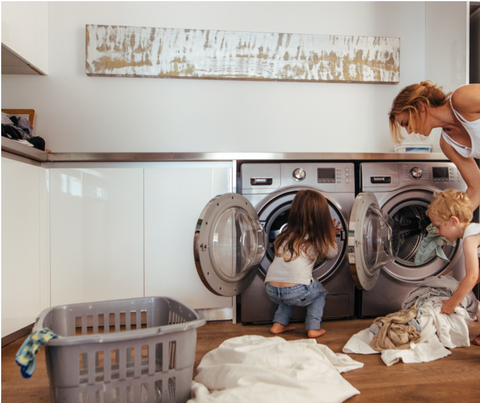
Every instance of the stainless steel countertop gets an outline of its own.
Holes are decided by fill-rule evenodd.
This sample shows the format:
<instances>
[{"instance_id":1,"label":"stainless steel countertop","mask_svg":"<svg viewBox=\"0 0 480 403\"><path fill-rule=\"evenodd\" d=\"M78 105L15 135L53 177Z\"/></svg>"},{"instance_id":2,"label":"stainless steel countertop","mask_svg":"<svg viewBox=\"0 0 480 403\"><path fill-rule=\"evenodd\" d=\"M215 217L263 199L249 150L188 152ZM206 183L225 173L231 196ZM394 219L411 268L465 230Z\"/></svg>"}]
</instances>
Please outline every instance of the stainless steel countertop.
<instances>
[{"instance_id":1,"label":"stainless steel countertop","mask_svg":"<svg viewBox=\"0 0 480 403\"><path fill-rule=\"evenodd\" d=\"M114 152L110 153L86 152L81 153L73 152L47 153L6 138L2 137L2 151L40 162L154 162L177 161L239 161L280 160L284 161L293 160L308 160L317 161L340 160L344 161L383 160L448 160L443 153L326 153L300 152L273 152L269 153L261 152L200 152L196 153L190 152L181 153L155 152Z\"/></svg>"}]
</instances>

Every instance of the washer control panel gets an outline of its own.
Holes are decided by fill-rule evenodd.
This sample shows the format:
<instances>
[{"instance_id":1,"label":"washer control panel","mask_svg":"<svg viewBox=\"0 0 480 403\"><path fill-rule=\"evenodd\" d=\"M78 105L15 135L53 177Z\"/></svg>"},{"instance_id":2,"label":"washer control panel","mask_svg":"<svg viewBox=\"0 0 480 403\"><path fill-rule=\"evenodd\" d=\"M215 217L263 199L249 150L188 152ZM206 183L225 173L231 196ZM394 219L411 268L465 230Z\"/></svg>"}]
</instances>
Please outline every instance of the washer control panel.
<instances>
[{"instance_id":1,"label":"washer control panel","mask_svg":"<svg viewBox=\"0 0 480 403\"><path fill-rule=\"evenodd\" d=\"M376 191L387 191L408 186L433 186L442 189L453 187L462 190L466 185L460 173L454 164L450 162L437 162L414 161L410 162L387 162L361 163L361 170L362 186L363 190Z\"/></svg>"},{"instance_id":2,"label":"washer control panel","mask_svg":"<svg viewBox=\"0 0 480 403\"><path fill-rule=\"evenodd\" d=\"M354 192L354 167L353 163L306 163L301 162L275 163L244 163L241 167L242 189L242 194L269 193L285 187L294 186L305 186L314 187L329 192Z\"/></svg>"}]
</instances>

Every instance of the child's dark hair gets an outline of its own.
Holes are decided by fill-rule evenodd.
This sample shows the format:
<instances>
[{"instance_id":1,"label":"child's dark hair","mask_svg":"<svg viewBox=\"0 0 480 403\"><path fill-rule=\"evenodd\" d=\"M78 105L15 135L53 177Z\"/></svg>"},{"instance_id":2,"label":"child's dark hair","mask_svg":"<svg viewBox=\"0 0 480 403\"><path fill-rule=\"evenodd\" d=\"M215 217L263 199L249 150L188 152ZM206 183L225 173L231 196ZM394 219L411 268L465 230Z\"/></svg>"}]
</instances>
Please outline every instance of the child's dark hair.
<instances>
[{"instance_id":1,"label":"child's dark hair","mask_svg":"<svg viewBox=\"0 0 480 403\"><path fill-rule=\"evenodd\" d=\"M328 202L322 194L316 191L307 189L298 191L292 203L289 214L287 225L275 240L275 252L277 256L282 257L288 262L293 260L302 255L309 257L316 256L316 261L322 261L327 255L330 247L336 248L335 237L336 231L330 213Z\"/></svg>"}]
</instances>

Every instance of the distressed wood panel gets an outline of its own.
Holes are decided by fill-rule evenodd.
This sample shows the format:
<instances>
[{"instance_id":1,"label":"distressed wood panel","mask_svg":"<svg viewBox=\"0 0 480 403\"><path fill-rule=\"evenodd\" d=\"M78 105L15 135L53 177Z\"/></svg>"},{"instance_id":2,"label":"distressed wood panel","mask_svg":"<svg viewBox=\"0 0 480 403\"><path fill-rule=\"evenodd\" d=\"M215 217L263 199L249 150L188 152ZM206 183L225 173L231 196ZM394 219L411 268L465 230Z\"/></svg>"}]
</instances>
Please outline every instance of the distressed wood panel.
<instances>
[{"instance_id":1,"label":"distressed wood panel","mask_svg":"<svg viewBox=\"0 0 480 403\"><path fill-rule=\"evenodd\" d=\"M325 82L398 83L400 78L400 38L353 36L239 32L206 30L94 25L86 25L86 74L92 76L151 77L170 78L226 79Z\"/></svg>"}]
</instances>

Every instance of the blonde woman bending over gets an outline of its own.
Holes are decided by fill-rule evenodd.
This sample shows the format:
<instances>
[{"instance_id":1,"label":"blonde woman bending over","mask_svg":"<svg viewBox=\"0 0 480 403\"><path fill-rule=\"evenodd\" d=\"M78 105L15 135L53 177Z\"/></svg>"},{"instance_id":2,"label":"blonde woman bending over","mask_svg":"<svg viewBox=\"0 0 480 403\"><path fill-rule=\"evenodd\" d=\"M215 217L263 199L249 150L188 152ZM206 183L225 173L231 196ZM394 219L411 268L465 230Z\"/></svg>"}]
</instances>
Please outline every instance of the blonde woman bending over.
<instances>
[{"instance_id":1,"label":"blonde woman bending over","mask_svg":"<svg viewBox=\"0 0 480 403\"><path fill-rule=\"evenodd\" d=\"M393 140L396 144L400 144L403 139L401 128L405 128L408 134L414 133L429 136L433 128L442 128L440 146L446 157L456 165L468 186L467 193L474 209L480 205L480 170L473 158L480 158L480 84L471 84L460 87L452 93L445 94L441 88L428 81L424 81L419 84L413 84L403 89L394 100L390 113L390 129Z\"/></svg>"}]
</instances>

